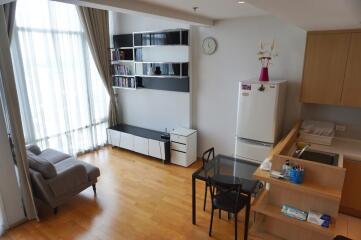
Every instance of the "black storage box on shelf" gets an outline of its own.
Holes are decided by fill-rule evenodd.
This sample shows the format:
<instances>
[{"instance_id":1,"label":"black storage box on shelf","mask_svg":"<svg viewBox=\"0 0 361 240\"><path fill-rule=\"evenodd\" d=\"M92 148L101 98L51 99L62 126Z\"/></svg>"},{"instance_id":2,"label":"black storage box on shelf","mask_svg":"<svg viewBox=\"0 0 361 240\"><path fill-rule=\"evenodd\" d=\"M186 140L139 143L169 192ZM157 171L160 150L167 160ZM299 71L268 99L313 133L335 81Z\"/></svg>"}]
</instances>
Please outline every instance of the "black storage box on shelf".
<instances>
[{"instance_id":1,"label":"black storage box on shelf","mask_svg":"<svg viewBox=\"0 0 361 240\"><path fill-rule=\"evenodd\" d=\"M133 47L133 34L120 34L118 35L113 35L113 40L114 48L131 47Z\"/></svg>"}]
</instances>

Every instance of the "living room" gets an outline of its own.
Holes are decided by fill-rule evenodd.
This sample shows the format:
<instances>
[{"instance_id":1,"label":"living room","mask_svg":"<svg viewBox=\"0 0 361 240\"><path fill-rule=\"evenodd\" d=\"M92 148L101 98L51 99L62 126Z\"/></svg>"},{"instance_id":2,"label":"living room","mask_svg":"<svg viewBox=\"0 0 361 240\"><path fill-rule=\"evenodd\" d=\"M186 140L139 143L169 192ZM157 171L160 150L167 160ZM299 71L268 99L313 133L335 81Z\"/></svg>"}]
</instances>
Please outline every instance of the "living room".
<instances>
[{"instance_id":1,"label":"living room","mask_svg":"<svg viewBox=\"0 0 361 240\"><path fill-rule=\"evenodd\" d=\"M352 187L359 182L361 150L360 102L356 92L361 86L351 79L361 79L351 61L358 63L361 6L357 0L349 2L333 0L324 8L325 0L284 3L274 0L269 3L257 0L241 1L232 0L218 1L119 0L115 1L85 0L0 0L0 81L1 110L0 115L1 138L0 177L0 239L232 239L300 239L301 235L313 239L361 239L361 208L358 204L361 194ZM337 155L339 165L321 168L318 162L300 160L312 150ZM283 175L271 176L275 172L281 174L289 162L306 172L303 182L293 182ZM329 143L302 138L311 127L332 132ZM331 218L315 224L309 217L317 212ZM217 200L224 197L226 205L234 200L235 207L224 206ZM282 211L286 207L297 212L297 216ZM281 191L284 198L276 198Z\"/></svg>"}]
</instances>

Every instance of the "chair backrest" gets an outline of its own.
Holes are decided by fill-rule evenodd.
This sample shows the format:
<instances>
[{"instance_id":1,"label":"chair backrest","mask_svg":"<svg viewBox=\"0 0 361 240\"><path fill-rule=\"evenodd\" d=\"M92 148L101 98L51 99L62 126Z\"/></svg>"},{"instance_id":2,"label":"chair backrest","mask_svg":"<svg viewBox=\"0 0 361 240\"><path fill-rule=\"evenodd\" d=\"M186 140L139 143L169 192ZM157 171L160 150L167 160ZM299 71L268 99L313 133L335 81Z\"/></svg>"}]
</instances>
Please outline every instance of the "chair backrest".
<instances>
[{"instance_id":1,"label":"chair backrest","mask_svg":"<svg viewBox=\"0 0 361 240\"><path fill-rule=\"evenodd\" d=\"M203 168L205 164L210 160L214 158L214 147L213 147L209 149L204 152L202 156Z\"/></svg>"},{"instance_id":2,"label":"chair backrest","mask_svg":"<svg viewBox=\"0 0 361 240\"><path fill-rule=\"evenodd\" d=\"M233 208L234 210L238 209L238 205L240 202L240 197L242 186L242 185L239 178L234 177L232 182L225 182L220 175L216 175L212 177L208 177L208 183L210 187L210 190L212 202L216 195L221 196L222 194L226 195L232 191L235 195L234 202L232 201L229 202L230 206L227 206Z\"/></svg>"}]
</instances>

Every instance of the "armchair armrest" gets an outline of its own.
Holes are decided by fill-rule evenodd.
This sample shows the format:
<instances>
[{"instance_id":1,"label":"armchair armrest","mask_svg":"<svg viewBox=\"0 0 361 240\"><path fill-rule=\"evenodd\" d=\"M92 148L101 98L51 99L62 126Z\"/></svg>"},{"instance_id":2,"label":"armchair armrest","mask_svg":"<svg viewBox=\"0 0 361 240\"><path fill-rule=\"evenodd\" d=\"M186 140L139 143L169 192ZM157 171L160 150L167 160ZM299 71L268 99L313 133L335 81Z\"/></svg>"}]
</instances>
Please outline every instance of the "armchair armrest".
<instances>
[{"instance_id":1,"label":"armchair armrest","mask_svg":"<svg viewBox=\"0 0 361 240\"><path fill-rule=\"evenodd\" d=\"M48 183L51 189L55 196L60 196L66 194L66 193L70 193L76 190L81 186L87 183L88 182L88 178L87 174L86 169L83 165L79 164L76 164L72 166L59 172L58 172L57 176L53 178L48 180Z\"/></svg>"}]
</instances>

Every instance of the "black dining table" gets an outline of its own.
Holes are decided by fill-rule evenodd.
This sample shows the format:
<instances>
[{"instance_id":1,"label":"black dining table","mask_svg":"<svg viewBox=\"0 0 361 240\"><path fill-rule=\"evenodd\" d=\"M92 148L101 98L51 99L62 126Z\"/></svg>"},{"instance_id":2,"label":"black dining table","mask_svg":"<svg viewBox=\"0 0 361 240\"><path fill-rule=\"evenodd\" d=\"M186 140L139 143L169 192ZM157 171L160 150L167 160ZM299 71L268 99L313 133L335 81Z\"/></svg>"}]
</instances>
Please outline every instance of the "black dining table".
<instances>
[{"instance_id":1,"label":"black dining table","mask_svg":"<svg viewBox=\"0 0 361 240\"><path fill-rule=\"evenodd\" d=\"M239 182L242 184L242 188L241 192L247 196L246 217L244 239L247 239L248 233L249 216L250 212L251 204L251 197L257 193L262 187L262 183L260 181L253 179L253 174L259 166L259 164L245 160L223 155L218 155L211 160L192 174L192 223L196 225L196 180L207 181L208 178L211 177L220 179L226 183L230 183Z\"/></svg>"}]
</instances>

